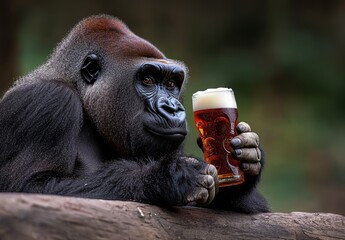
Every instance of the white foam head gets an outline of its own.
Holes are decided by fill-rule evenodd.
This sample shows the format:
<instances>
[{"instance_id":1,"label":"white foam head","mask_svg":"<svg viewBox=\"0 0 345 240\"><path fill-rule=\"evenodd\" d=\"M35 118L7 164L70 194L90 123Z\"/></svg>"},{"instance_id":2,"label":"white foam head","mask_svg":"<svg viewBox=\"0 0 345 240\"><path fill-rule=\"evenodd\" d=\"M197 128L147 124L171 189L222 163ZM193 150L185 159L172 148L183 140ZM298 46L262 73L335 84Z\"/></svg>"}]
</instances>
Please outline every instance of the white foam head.
<instances>
[{"instance_id":1,"label":"white foam head","mask_svg":"<svg viewBox=\"0 0 345 240\"><path fill-rule=\"evenodd\" d=\"M230 88L211 88L204 91L199 91L193 94L192 98L193 104L193 111L206 110L204 109L226 108L237 108L237 106L233 90Z\"/></svg>"}]
</instances>

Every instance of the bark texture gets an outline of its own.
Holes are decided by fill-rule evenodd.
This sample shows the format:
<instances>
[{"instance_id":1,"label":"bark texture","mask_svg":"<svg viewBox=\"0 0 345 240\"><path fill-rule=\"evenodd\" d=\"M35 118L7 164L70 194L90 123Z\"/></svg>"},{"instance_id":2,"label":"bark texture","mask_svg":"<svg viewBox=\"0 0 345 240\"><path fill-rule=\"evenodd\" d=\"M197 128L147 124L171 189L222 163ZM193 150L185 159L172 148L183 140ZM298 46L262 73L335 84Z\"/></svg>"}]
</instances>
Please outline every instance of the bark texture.
<instances>
[{"instance_id":1,"label":"bark texture","mask_svg":"<svg viewBox=\"0 0 345 240\"><path fill-rule=\"evenodd\" d=\"M113 239L229 239L345 239L345 217L340 215L327 213L306 213L302 212L282 213L268 213L251 215L193 207L181 207L169 209L165 209L155 206L133 202L97 200L44 195L16 194L1 193L0 198L0 239Z\"/></svg>"}]
</instances>

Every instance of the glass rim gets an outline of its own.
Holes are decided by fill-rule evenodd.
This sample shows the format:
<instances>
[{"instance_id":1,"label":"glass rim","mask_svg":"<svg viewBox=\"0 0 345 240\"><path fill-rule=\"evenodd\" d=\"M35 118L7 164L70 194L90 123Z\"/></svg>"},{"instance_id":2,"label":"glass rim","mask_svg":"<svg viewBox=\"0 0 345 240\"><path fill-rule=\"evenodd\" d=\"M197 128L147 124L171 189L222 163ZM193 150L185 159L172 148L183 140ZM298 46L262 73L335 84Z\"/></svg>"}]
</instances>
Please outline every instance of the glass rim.
<instances>
[{"instance_id":1,"label":"glass rim","mask_svg":"<svg viewBox=\"0 0 345 240\"><path fill-rule=\"evenodd\" d=\"M198 92L193 93L192 97L197 96L203 94L211 94L211 93L213 94L219 92L228 92L232 93L234 92L232 88L218 87L220 88L209 88L205 90L201 91L196 91Z\"/></svg>"},{"instance_id":2,"label":"glass rim","mask_svg":"<svg viewBox=\"0 0 345 240\"><path fill-rule=\"evenodd\" d=\"M192 98L192 102L193 112L201 110L209 109L226 108L237 108L237 105L234 92L231 88L227 88L221 87L219 88L211 88L207 89L204 91L199 91L193 94Z\"/></svg>"}]
</instances>

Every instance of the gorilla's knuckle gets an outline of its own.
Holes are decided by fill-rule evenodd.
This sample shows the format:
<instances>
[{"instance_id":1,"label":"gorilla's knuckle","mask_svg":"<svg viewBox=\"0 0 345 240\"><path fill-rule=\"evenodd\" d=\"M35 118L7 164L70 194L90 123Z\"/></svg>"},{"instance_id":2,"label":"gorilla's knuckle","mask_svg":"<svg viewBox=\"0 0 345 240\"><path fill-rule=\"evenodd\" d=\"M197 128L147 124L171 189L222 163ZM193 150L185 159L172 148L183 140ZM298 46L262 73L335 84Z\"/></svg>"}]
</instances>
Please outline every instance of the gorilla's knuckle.
<instances>
[{"instance_id":1,"label":"gorilla's knuckle","mask_svg":"<svg viewBox=\"0 0 345 240\"><path fill-rule=\"evenodd\" d=\"M247 132L239 135L237 137L241 138L243 148L244 147L258 147L259 145L259 137L257 133L251 132Z\"/></svg>"},{"instance_id":2,"label":"gorilla's knuckle","mask_svg":"<svg viewBox=\"0 0 345 240\"><path fill-rule=\"evenodd\" d=\"M208 164L207 167L207 174L212 175L210 176L214 176L218 174L217 172L217 168L213 165L212 164Z\"/></svg>"},{"instance_id":3,"label":"gorilla's knuckle","mask_svg":"<svg viewBox=\"0 0 345 240\"><path fill-rule=\"evenodd\" d=\"M204 178L204 187L208 189L212 188L213 186L214 188L215 183L214 178L212 176L208 175L207 174Z\"/></svg>"},{"instance_id":4,"label":"gorilla's knuckle","mask_svg":"<svg viewBox=\"0 0 345 240\"><path fill-rule=\"evenodd\" d=\"M240 149L236 150L236 152L240 152L241 154L236 155L237 159L242 161L244 162L255 163L260 161L260 156L258 156L258 148L248 148L246 149Z\"/></svg>"},{"instance_id":5,"label":"gorilla's knuckle","mask_svg":"<svg viewBox=\"0 0 345 240\"><path fill-rule=\"evenodd\" d=\"M256 146L257 147L258 147L260 143L260 139L258 134L254 132L253 131L253 136L254 142Z\"/></svg>"},{"instance_id":6,"label":"gorilla's knuckle","mask_svg":"<svg viewBox=\"0 0 345 240\"><path fill-rule=\"evenodd\" d=\"M237 126L238 130L242 133L246 132L250 132L251 130L251 128L248 123L241 121L243 122L240 122Z\"/></svg>"},{"instance_id":7,"label":"gorilla's knuckle","mask_svg":"<svg viewBox=\"0 0 345 240\"><path fill-rule=\"evenodd\" d=\"M200 163L196 158L190 157L186 157L184 158L185 160L186 161L191 164L199 164Z\"/></svg>"},{"instance_id":8,"label":"gorilla's knuckle","mask_svg":"<svg viewBox=\"0 0 345 240\"><path fill-rule=\"evenodd\" d=\"M209 191L207 189L203 188L204 189L201 189L199 193L197 195L196 202L200 204L206 204L208 202L209 198Z\"/></svg>"},{"instance_id":9,"label":"gorilla's knuckle","mask_svg":"<svg viewBox=\"0 0 345 240\"><path fill-rule=\"evenodd\" d=\"M261 168L261 164L259 163L251 163L253 164L249 164L249 167L247 171L248 174L254 176L259 174Z\"/></svg>"},{"instance_id":10,"label":"gorilla's knuckle","mask_svg":"<svg viewBox=\"0 0 345 240\"><path fill-rule=\"evenodd\" d=\"M253 172L254 172L255 175L258 175L260 173L261 167L261 163L257 163L255 168Z\"/></svg>"},{"instance_id":11,"label":"gorilla's knuckle","mask_svg":"<svg viewBox=\"0 0 345 240\"><path fill-rule=\"evenodd\" d=\"M261 161L261 156L262 158L261 153L261 152L260 148L257 147L256 149L257 155L257 160L260 161Z\"/></svg>"}]
</instances>

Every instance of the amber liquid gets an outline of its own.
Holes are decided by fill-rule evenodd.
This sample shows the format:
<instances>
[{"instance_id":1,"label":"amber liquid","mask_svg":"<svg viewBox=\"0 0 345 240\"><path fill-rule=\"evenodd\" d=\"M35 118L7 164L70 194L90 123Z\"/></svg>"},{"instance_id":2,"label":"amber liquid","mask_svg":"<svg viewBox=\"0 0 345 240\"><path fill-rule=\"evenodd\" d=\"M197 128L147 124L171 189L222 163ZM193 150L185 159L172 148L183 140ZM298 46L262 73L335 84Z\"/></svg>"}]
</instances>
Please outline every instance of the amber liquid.
<instances>
[{"instance_id":1,"label":"amber liquid","mask_svg":"<svg viewBox=\"0 0 345 240\"><path fill-rule=\"evenodd\" d=\"M231 153L233 151L230 144L230 140L237 134L235 129L238 123L238 115L237 108L219 108L215 109L211 109L195 111L194 114L194 118L197 130L202 140L205 160L216 167L218 172L219 184L220 187L235 185L240 184L244 182L244 175L239 166L239 161L232 158Z\"/></svg>"}]
</instances>

